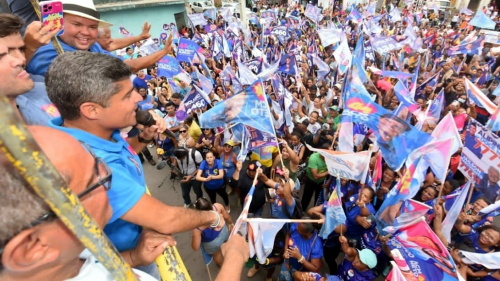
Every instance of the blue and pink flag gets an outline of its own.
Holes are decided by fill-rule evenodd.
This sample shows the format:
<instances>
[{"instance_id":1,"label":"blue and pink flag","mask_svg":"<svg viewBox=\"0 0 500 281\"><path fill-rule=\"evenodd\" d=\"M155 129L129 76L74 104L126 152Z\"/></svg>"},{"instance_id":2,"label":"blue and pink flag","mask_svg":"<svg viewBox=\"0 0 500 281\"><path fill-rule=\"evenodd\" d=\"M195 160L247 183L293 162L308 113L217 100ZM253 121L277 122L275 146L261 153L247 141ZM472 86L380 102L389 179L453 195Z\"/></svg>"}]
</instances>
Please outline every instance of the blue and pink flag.
<instances>
[{"instance_id":1,"label":"blue and pink flag","mask_svg":"<svg viewBox=\"0 0 500 281\"><path fill-rule=\"evenodd\" d=\"M321 14L321 9L313 5L309 4L307 4L306 9L304 13L305 16L309 18L315 22L320 22L323 17L322 12Z\"/></svg>"},{"instance_id":2,"label":"blue and pink flag","mask_svg":"<svg viewBox=\"0 0 500 281\"><path fill-rule=\"evenodd\" d=\"M198 52L204 52L204 50L195 42L191 40L185 38L181 38L179 41L177 56L177 60L179 61L192 62L196 62L200 57L204 62L204 57L202 58L203 55L197 55Z\"/></svg>"},{"instance_id":3,"label":"blue and pink flag","mask_svg":"<svg viewBox=\"0 0 500 281\"><path fill-rule=\"evenodd\" d=\"M383 172L382 161L382 154L379 152L377 152L376 155L376 159L375 164L372 175L372 180L373 184L372 187L375 191L376 190L379 188L380 184L382 181Z\"/></svg>"},{"instance_id":4,"label":"blue and pink flag","mask_svg":"<svg viewBox=\"0 0 500 281\"><path fill-rule=\"evenodd\" d=\"M360 12L354 7L353 7L351 11L347 17L346 20L346 22L350 20L353 20L357 22L358 23L362 20L362 16Z\"/></svg>"},{"instance_id":5,"label":"blue and pink flag","mask_svg":"<svg viewBox=\"0 0 500 281\"><path fill-rule=\"evenodd\" d=\"M364 86L356 83L350 83L350 90L347 96L343 116L350 116L354 122L365 124L372 130L376 137L376 141L386 162L392 170L399 170L410 153L427 142L431 136L414 128L401 118L394 115L386 109L372 101Z\"/></svg>"},{"instance_id":6,"label":"blue and pink flag","mask_svg":"<svg viewBox=\"0 0 500 281\"><path fill-rule=\"evenodd\" d=\"M401 103L408 108L410 112L412 112L416 111L419 107L419 105L415 103L412 97L411 96L410 92L401 80L398 80L398 81L394 87L394 92L396 96Z\"/></svg>"},{"instance_id":7,"label":"blue and pink flag","mask_svg":"<svg viewBox=\"0 0 500 281\"><path fill-rule=\"evenodd\" d=\"M337 177L337 183L331 194L329 200L326 202L325 219L318 235L324 239L327 239L330 234L335 230L335 228L342 224L346 222L346 216L342 207L341 197L340 190L340 177Z\"/></svg>"},{"instance_id":8,"label":"blue and pink flag","mask_svg":"<svg viewBox=\"0 0 500 281\"><path fill-rule=\"evenodd\" d=\"M456 266L450 254L447 249L425 221L421 219L414 221L407 225L401 227L394 233L392 238L386 244L391 250L392 257L404 276L406 280L422 280L453 281L460 280Z\"/></svg>"},{"instance_id":9,"label":"blue and pink flag","mask_svg":"<svg viewBox=\"0 0 500 281\"><path fill-rule=\"evenodd\" d=\"M412 162L418 159L421 159L421 161L427 163L427 166L429 166L436 176L436 178L443 182L445 181L448 170L451 157L453 148L453 139L448 138L441 140L431 140L430 142L426 143L411 153L408 157L406 163L408 166Z\"/></svg>"},{"instance_id":10,"label":"blue and pink flag","mask_svg":"<svg viewBox=\"0 0 500 281\"><path fill-rule=\"evenodd\" d=\"M497 107L496 111L491 115L486 125L487 128L491 129L492 132L495 132L500 131L500 107Z\"/></svg>"},{"instance_id":11,"label":"blue and pink flag","mask_svg":"<svg viewBox=\"0 0 500 281\"><path fill-rule=\"evenodd\" d=\"M170 56L167 55L158 61L158 76L172 77L182 72L182 70L178 62L174 57Z\"/></svg>"},{"instance_id":12,"label":"blue and pink flag","mask_svg":"<svg viewBox=\"0 0 500 281\"><path fill-rule=\"evenodd\" d=\"M270 134L265 132L260 131L251 126L247 125L245 125L245 127L247 131L247 136L250 140L248 147L249 150L254 150L261 147L266 146L277 146L278 142L274 134Z\"/></svg>"},{"instance_id":13,"label":"blue and pink flag","mask_svg":"<svg viewBox=\"0 0 500 281\"><path fill-rule=\"evenodd\" d=\"M403 201L414 197L417 193L424 179L426 170L428 166L419 158L407 167L402 177L396 185L391 189L379 210L376 214L379 230L380 230L386 227L395 225L396 219L399 215Z\"/></svg>"},{"instance_id":14,"label":"blue and pink flag","mask_svg":"<svg viewBox=\"0 0 500 281\"><path fill-rule=\"evenodd\" d=\"M479 54L479 50L483 47L485 37L484 36L480 36L479 38L471 42L467 42L463 44L456 46L450 46L448 49L448 56L452 56L460 54L466 54L475 55Z\"/></svg>"},{"instance_id":15,"label":"blue and pink flag","mask_svg":"<svg viewBox=\"0 0 500 281\"><path fill-rule=\"evenodd\" d=\"M375 74L382 75L380 76L395 78L399 79L404 80L411 78L413 75L410 73L395 71L384 71L379 69L375 67L369 67L370 71Z\"/></svg>"},{"instance_id":16,"label":"blue and pink flag","mask_svg":"<svg viewBox=\"0 0 500 281\"><path fill-rule=\"evenodd\" d=\"M469 193L470 186L472 182L468 181L459 194L451 207L448 211L442 223L442 231L443 235L450 244L451 241L451 232L460 213L463 209L466 200Z\"/></svg>"},{"instance_id":17,"label":"blue and pink flag","mask_svg":"<svg viewBox=\"0 0 500 281\"><path fill-rule=\"evenodd\" d=\"M464 78L465 80L465 87L467 94L468 98L474 102L477 105L485 109L488 113L493 114L497 111L498 106L493 103L476 85L466 78Z\"/></svg>"},{"instance_id":18,"label":"blue and pink flag","mask_svg":"<svg viewBox=\"0 0 500 281\"><path fill-rule=\"evenodd\" d=\"M211 128L222 127L229 123L240 123L251 126L259 130L270 134L274 134L274 128L271 119L270 112L263 86L262 81L258 80L246 88L241 93L237 94L222 102L217 103L214 107L204 113L200 117L200 126L206 128Z\"/></svg>"},{"instance_id":19,"label":"blue and pink flag","mask_svg":"<svg viewBox=\"0 0 500 281\"><path fill-rule=\"evenodd\" d=\"M191 112L202 108L206 106L210 103L210 100L206 93L205 93L200 89L194 85L193 86L190 91L185 97L179 106L178 110L176 112L176 116L179 121L183 121Z\"/></svg>"}]
</instances>

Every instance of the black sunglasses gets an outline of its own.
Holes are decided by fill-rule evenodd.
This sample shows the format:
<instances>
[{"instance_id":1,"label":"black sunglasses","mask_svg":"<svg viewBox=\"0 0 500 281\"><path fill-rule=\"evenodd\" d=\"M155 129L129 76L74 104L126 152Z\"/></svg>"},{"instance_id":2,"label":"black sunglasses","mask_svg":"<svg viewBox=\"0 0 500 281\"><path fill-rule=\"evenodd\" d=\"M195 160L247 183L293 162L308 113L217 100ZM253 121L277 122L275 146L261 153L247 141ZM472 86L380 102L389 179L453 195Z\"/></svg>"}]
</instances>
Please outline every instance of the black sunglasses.
<instances>
[{"instance_id":1,"label":"black sunglasses","mask_svg":"<svg viewBox=\"0 0 500 281\"><path fill-rule=\"evenodd\" d=\"M181 130L178 132L183 133L188 132L185 130Z\"/></svg>"}]
</instances>

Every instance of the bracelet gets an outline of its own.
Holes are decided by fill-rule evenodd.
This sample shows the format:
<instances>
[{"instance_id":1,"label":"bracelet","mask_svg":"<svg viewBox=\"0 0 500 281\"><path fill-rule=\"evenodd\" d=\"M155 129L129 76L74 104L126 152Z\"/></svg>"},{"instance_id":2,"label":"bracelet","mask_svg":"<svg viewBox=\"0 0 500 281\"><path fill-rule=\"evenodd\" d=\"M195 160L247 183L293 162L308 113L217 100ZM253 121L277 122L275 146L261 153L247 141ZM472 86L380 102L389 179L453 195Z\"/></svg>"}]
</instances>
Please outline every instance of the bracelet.
<instances>
[{"instance_id":1,"label":"bracelet","mask_svg":"<svg viewBox=\"0 0 500 281\"><path fill-rule=\"evenodd\" d=\"M216 214L217 218L216 222L210 225L211 228L216 228L220 225L221 219L220 214L215 211L211 210L209 211L215 214Z\"/></svg>"},{"instance_id":2,"label":"bracelet","mask_svg":"<svg viewBox=\"0 0 500 281\"><path fill-rule=\"evenodd\" d=\"M269 258L266 258L266 261L264 265L269 265L270 262Z\"/></svg>"},{"instance_id":3,"label":"bracelet","mask_svg":"<svg viewBox=\"0 0 500 281\"><path fill-rule=\"evenodd\" d=\"M302 264L303 262L304 264L305 259L306 258L302 255L300 259L297 261Z\"/></svg>"},{"instance_id":4,"label":"bracelet","mask_svg":"<svg viewBox=\"0 0 500 281\"><path fill-rule=\"evenodd\" d=\"M137 137L139 142L149 144L152 140L153 142L154 137L148 140L147 139L143 139L139 134Z\"/></svg>"}]
</instances>

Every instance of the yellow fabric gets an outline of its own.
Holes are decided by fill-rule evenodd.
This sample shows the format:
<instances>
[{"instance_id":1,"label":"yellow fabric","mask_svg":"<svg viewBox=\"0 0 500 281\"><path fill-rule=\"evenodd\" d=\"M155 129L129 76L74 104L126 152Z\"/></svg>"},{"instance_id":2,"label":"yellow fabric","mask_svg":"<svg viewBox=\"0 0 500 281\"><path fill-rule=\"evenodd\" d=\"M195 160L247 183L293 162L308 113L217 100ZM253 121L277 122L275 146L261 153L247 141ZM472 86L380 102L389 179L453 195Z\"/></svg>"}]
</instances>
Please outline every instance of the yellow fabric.
<instances>
[{"instance_id":1,"label":"yellow fabric","mask_svg":"<svg viewBox=\"0 0 500 281\"><path fill-rule=\"evenodd\" d=\"M265 146L260 148L253 151L251 155L251 160L256 160L260 162L264 167L271 167L273 162L273 156L272 158L273 153L277 153L279 149L275 146Z\"/></svg>"},{"instance_id":2,"label":"yellow fabric","mask_svg":"<svg viewBox=\"0 0 500 281\"><path fill-rule=\"evenodd\" d=\"M188 129L188 135L194 139L197 144L199 137L202 133L201 129L197 123L194 120L191 125Z\"/></svg>"}]
</instances>

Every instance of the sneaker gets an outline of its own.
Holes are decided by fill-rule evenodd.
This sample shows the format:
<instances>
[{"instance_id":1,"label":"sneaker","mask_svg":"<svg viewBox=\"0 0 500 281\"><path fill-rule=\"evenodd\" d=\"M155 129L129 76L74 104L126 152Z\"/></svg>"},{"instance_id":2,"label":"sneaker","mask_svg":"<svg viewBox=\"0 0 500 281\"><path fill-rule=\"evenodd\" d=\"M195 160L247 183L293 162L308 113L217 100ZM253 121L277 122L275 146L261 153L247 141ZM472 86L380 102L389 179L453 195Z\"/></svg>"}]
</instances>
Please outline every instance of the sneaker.
<instances>
[{"instance_id":1,"label":"sneaker","mask_svg":"<svg viewBox=\"0 0 500 281\"><path fill-rule=\"evenodd\" d=\"M230 206L231 205L227 205L225 208L227 213L230 214L231 211Z\"/></svg>"},{"instance_id":2,"label":"sneaker","mask_svg":"<svg viewBox=\"0 0 500 281\"><path fill-rule=\"evenodd\" d=\"M184 208L189 208L189 205L191 204L184 204Z\"/></svg>"},{"instance_id":3,"label":"sneaker","mask_svg":"<svg viewBox=\"0 0 500 281\"><path fill-rule=\"evenodd\" d=\"M166 167L164 166L167 166L168 162L165 160L161 160L163 161L159 161L161 162L156 166L157 170L160 170Z\"/></svg>"},{"instance_id":4,"label":"sneaker","mask_svg":"<svg viewBox=\"0 0 500 281\"><path fill-rule=\"evenodd\" d=\"M247 277L250 278L252 277L258 272L259 268L256 268L255 264L247 273Z\"/></svg>"},{"instance_id":5,"label":"sneaker","mask_svg":"<svg viewBox=\"0 0 500 281\"><path fill-rule=\"evenodd\" d=\"M153 166L157 165L156 164L156 161L153 159L148 160L148 162Z\"/></svg>"},{"instance_id":6,"label":"sneaker","mask_svg":"<svg viewBox=\"0 0 500 281\"><path fill-rule=\"evenodd\" d=\"M172 180L175 180L176 178L176 174L172 172L170 176L171 181Z\"/></svg>"}]
</instances>

